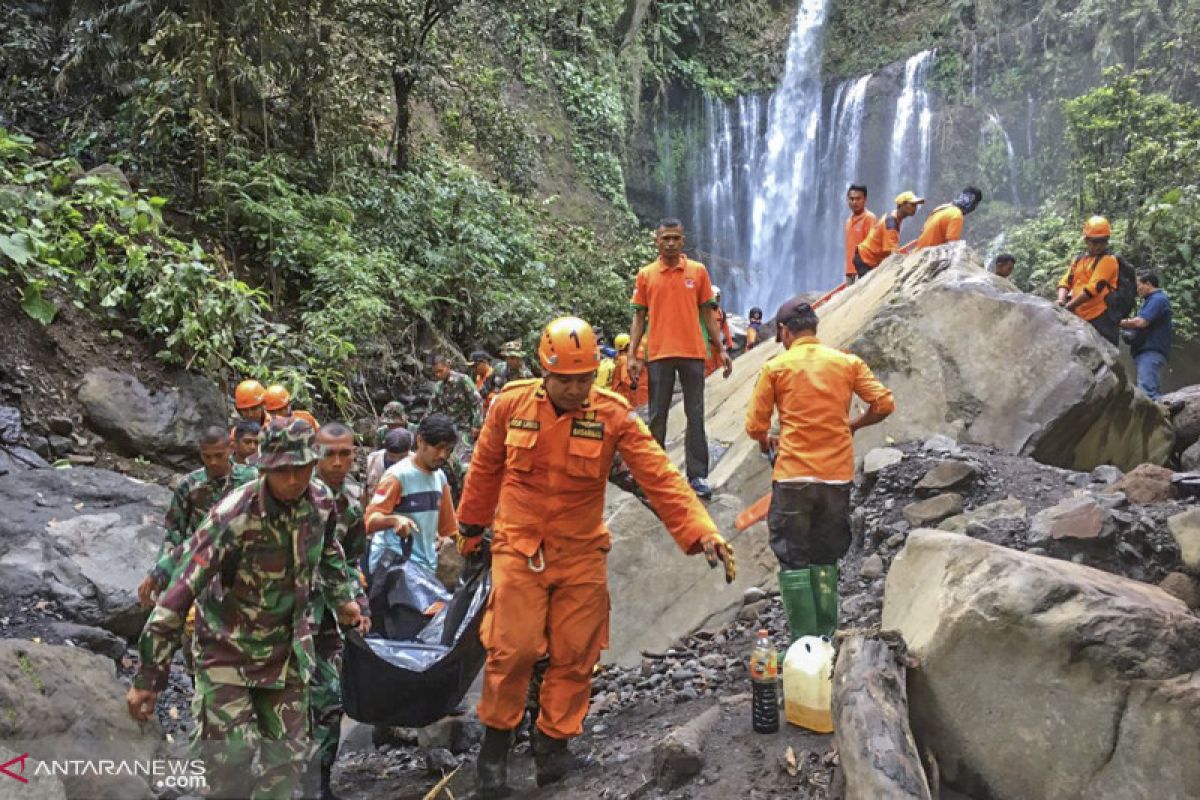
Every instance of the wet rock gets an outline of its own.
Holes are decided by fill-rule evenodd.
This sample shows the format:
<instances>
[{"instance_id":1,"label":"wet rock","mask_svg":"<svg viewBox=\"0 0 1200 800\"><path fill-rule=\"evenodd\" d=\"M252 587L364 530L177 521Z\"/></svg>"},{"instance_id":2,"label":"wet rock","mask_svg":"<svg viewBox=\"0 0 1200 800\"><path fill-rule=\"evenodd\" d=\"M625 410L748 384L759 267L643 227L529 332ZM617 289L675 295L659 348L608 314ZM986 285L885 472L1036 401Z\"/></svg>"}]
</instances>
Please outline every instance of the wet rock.
<instances>
[{"instance_id":1,"label":"wet rock","mask_svg":"<svg viewBox=\"0 0 1200 800\"><path fill-rule=\"evenodd\" d=\"M714 706L684 725L673 730L653 747L654 772L658 788L669 791L685 784L701 773L705 763L704 743L709 733L719 720L721 713L720 706Z\"/></svg>"},{"instance_id":2,"label":"wet rock","mask_svg":"<svg viewBox=\"0 0 1200 800\"><path fill-rule=\"evenodd\" d=\"M765 599L745 605L739 612L737 619L745 621L750 621L757 620L760 614L768 608L769 601Z\"/></svg>"},{"instance_id":3,"label":"wet rock","mask_svg":"<svg viewBox=\"0 0 1200 800\"><path fill-rule=\"evenodd\" d=\"M1158 584L1161 589L1182 601L1192 610L1200 609L1200 583L1193 577L1181 572L1170 572Z\"/></svg>"},{"instance_id":4,"label":"wet rock","mask_svg":"<svg viewBox=\"0 0 1200 800\"><path fill-rule=\"evenodd\" d=\"M1182 562L1190 569L1195 570L1200 569L1200 508L1194 508L1167 518L1167 525L1178 547Z\"/></svg>"},{"instance_id":5,"label":"wet rock","mask_svg":"<svg viewBox=\"0 0 1200 800\"><path fill-rule=\"evenodd\" d=\"M1170 469L1149 463L1139 465L1105 491L1122 491L1131 503L1140 504L1147 504L1163 502L1174 498L1174 492L1171 481L1174 474Z\"/></svg>"},{"instance_id":6,"label":"wet rock","mask_svg":"<svg viewBox=\"0 0 1200 800\"><path fill-rule=\"evenodd\" d=\"M430 750L441 748L456 754L465 753L482 739L482 726L473 716L463 715L446 717L417 731L417 742L420 747Z\"/></svg>"},{"instance_id":7,"label":"wet rock","mask_svg":"<svg viewBox=\"0 0 1200 800\"><path fill-rule=\"evenodd\" d=\"M913 528L923 527L934 525L948 517L961 513L963 509L963 497L956 493L947 493L908 505L902 511L904 518Z\"/></svg>"},{"instance_id":8,"label":"wet rock","mask_svg":"<svg viewBox=\"0 0 1200 800\"><path fill-rule=\"evenodd\" d=\"M69 640L77 646L108 658L112 660L119 665L126 652L128 644L126 640L106 630L95 627L66 622L59 622L50 624L50 629L56 634L64 639Z\"/></svg>"},{"instance_id":9,"label":"wet rock","mask_svg":"<svg viewBox=\"0 0 1200 800\"><path fill-rule=\"evenodd\" d=\"M74 423L70 418L63 416L52 416L46 422L47 428L54 434L64 437L69 437L74 429Z\"/></svg>"},{"instance_id":10,"label":"wet rock","mask_svg":"<svg viewBox=\"0 0 1200 800\"><path fill-rule=\"evenodd\" d=\"M883 560L879 554L871 554L864 559L860 568L859 573L860 577L868 580L872 580L879 577L883 574L885 567Z\"/></svg>"},{"instance_id":11,"label":"wet rock","mask_svg":"<svg viewBox=\"0 0 1200 800\"><path fill-rule=\"evenodd\" d=\"M1128 505L1128 498L1124 493L1119 491L1113 492L1106 491L1089 494L1101 507L1111 511Z\"/></svg>"},{"instance_id":12,"label":"wet rock","mask_svg":"<svg viewBox=\"0 0 1200 800\"><path fill-rule=\"evenodd\" d=\"M972 481L976 475L976 469L968 463L960 460L944 460L927 472L916 485L915 489L918 494L925 495L938 493L947 490L963 487Z\"/></svg>"},{"instance_id":13,"label":"wet rock","mask_svg":"<svg viewBox=\"0 0 1200 800\"><path fill-rule=\"evenodd\" d=\"M1022 520L1026 518L1027 511L1024 502L1016 498L1010 497L1005 499L985 504L974 509L946 519L938 525L939 529L964 533L972 523L985 525L1002 520Z\"/></svg>"},{"instance_id":14,"label":"wet rock","mask_svg":"<svg viewBox=\"0 0 1200 800\"><path fill-rule=\"evenodd\" d=\"M1174 430L1176 452L1184 451L1200 440L1200 385L1192 385L1162 396L1159 401L1173 410L1171 420Z\"/></svg>"},{"instance_id":15,"label":"wet rock","mask_svg":"<svg viewBox=\"0 0 1200 800\"><path fill-rule=\"evenodd\" d=\"M1200 471L1200 440L1182 452L1180 456L1180 463L1183 469L1189 471Z\"/></svg>"},{"instance_id":16,"label":"wet rock","mask_svg":"<svg viewBox=\"0 0 1200 800\"><path fill-rule=\"evenodd\" d=\"M1124 473L1118 467L1111 465L1102 465L1095 468L1091 473L1091 480L1096 483L1108 484L1112 484L1124 477Z\"/></svg>"},{"instance_id":17,"label":"wet rock","mask_svg":"<svg viewBox=\"0 0 1200 800\"><path fill-rule=\"evenodd\" d=\"M1200 621L1184 604L1156 587L1056 559L1040 558L945 531L915 531L890 568L885 595L882 628L898 631L921 666L909 672L908 697L914 733L937 761L944 782L977 797L1183 797L1182 786L1200 785L1200 759L1180 759L1178 753L1200 751ZM980 725L980 720L1001 709L1004 725Z\"/></svg>"},{"instance_id":18,"label":"wet rock","mask_svg":"<svg viewBox=\"0 0 1200 800\"><path fill-rule=\"evenodd\" d=\"M452 771L458 767L459 761L450 751L444 748L435 748L424 752L426 773L432 776L440 777Z\"/></svg>"},{"instance_id":19,"label":"wet rock","mask_svg":"<svg viewBox=\"0 0 1200 800\"><path fill-rule=\"evenodd\" d=\"M765 591L758 587L750 587L743 592L743 605L749 605L758 602L764 599L767 595Z\"/></svg>"},{"instance_id":20,"label":"wet rock","mask_svg":"<svg viewBox=\"0 0 1200 800\"><path fill-rule=\"evenodd\" d=\"M725 667L726 661L725 656L719 653L711 653L701 657L700 662L702 666L711 669L721 669Z\"/></svg>"},{"instance_id":21,"label":"wet rock","mask_svg":"<svg viewBox=\"0 0 1200 800\"><path fill-rule=\"evenodd\" d=\"M22 417L19 409L13 406L0 405L0 445L18 445L22 443L24 433Z\"/></svg>"},{"instance_id":22,"label":"wet rock","mask_svg":"<svg viewBox=\"0 0 1200 800\"><path fill-rule=\"evenodd\" d=\"M957 442L952 438L943 434L937 434L926 439L921 446L923 451L937 453L948 453L958 450Z\"/></svg>"},{"instance_id":23,"label":"wet rock","mask_svg":"<svg viewBox=\"0 0 1200 800\"><path fill-rule=\"evenodd\" d=\"M904 458L904 453L896 448L884 447L877 447L869 451L863 461L863 472L867 475L873 475L890 466L900 463Z\"/></svg>"},{"instance_id":24,"label":"wet rock","mask_svg":"<svg viewBox=\"0 0 1200 800\"><path fill-rule=\"evenodd\" d=\"M885 541L885 545L890 548L897 548L902 545L906 538L905 532L895 532Z\"/></svg>"},{"instance_id":25,"label":"wet rock","mask_svg":"<svg viewBox=\"0 0 1200 800\"><path fill-rule=\"evenodd\" d=\"M1085 494L1064 499L1059 503L1036 514L1031 523L1029 542L1040 542L1050 539L1092 539L1111 532L1111 527L1105 528L1109 518L1108 512L1090 495Z\"/></svg>"},{"instance_id":26,"label":"wet rock","mask_svg":"<svg viewBox=\"0 0 1200 800\"><path fill-rule=\"evenodd\" d=\"M57 458L64 457L75 452L78 448L73 437L53 435L48 438L48 444L52 451L51 458Z\"/></svg>"}]
</instances>

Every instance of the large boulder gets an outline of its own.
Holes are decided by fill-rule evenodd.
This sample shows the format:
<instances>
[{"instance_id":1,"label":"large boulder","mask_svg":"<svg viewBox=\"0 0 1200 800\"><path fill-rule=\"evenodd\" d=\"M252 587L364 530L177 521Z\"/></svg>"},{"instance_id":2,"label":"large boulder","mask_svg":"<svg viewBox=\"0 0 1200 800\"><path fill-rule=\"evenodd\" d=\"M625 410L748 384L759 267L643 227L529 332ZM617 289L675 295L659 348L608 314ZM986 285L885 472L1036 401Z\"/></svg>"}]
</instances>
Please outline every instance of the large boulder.
<instances>
[{"instance_id":1,"label":"large boulder","mask_svg":"<svg viewBox=\"0 0 1200 800\"><path fill-rule=\"evenodd\" d=\"M1172 418L1175 435L1175 450L1181 453L1200 441L1200 385L1191 385L1162 396L1159 401L1173 411Z\"/></svg>"},{"instance_id":2,"label":"large boulder","mask_svg":"<svg viewBox=\"0 0 1200 800\"><path fill-rule=\"evenodd\" d=\"M1004 800L1022 798L1187 798L1200 796L1200 759L1179 755L1200 752L1200 622L1182 602L1155 587L1072 563L1030 555L950 532L915 530L888 571L882 627L901 633L920 666L910 672L909 701L915 734L936 761L944 782L972 796Z\"/></svg>"},{"instance_id":3,"label":"large boulder","mask_svg":"<svg viewBox=\"0 0 1200 800\"><path fill-rule=\"evenodd\" d=\"M987 272L977 255L962 242L926 250L907 258L894 257L820 309L820 337L825 343L857 352L896 394L897 411L882 424L857 432L854 445L859 458L890 441L929 440L929 450L953 452L955 441L988 445L1008 453L1028 455L1046 463L1085 471L1108 462L1127 469L1144 462L1163 463L1171 451L1171 430L1161 409L1136 390L1113 348L1084 323L1043 298L1021 293L1009 282ZM608 559L613 611L612 656L623 662L635 661L639 649L655 649L735 606L741 592L726 592L698 558L684 561L657 521L634 500L612 490L609 507L614 547ZM745 415L759 370L781 348L768 341L736 360L729 380L714 372L706 384L706 428L713 451L722 454L708 476L718 495L711 509L737 549L739 568L749 584L769 585L778 568L766 544L766 525L756 525L739 534L729 524L731 517L770 490L770 466L744 432ZM666 446L676 464L683 464L684 413L677 403L669 419Z\"/></svg>"},{"instance_id":4,"label":"large boulder","mask_svg":"<svg viewBox=\"0 0 1200 800\"><path fill-rule=\"evenodd\" d=\"M107 368L97 368L86 372L77 395L84 408L87 424L127 455L140 455L157 462L178 467L195 460L196 443L204 426L224 424L227 418L224 397L212 382L189 373L178 373L172 380L172 388L160 390L150 389L134 376Z\"/></svg>"},{"instance_id":5,"label":"large boulder","mask_svg":"<svg viewBox=\"0 0 1200 800\"><path fill-rule=\"evenodd\" d=\"M36 470L0 478L0 586L0 595L16 598L56 598L73 622L99 626L126 637L137 635L146 614L137 604L136 586L150 569L163 535L162 520L170 495L166 489L102 469L78 468Z\"/></svg>"},{"instance_id":6,"label":"large boulder","mask_svg":"<svg viewBox=\"0 0 1200 800\"><path fill-rule=\"evenodd\" d=\"M131 774L134 761L146 762L156 757L162 740L156 722L138 723L130 719L125 702L125 688L118 682L113 661L78 648L40 644L23 640L0 639L0 709L0 738L11 753L13 746L28 754L23 770L42 797L57 797L78 798L151 798L155 796L145 779ZM48 762L87 760L93 769L69 769L67 775L54 775ZM127 763L126 772L108 775L98 773L102 759ZM3 796L22 797L27 795L17 793Z\"/></svg>"}]
</instances>

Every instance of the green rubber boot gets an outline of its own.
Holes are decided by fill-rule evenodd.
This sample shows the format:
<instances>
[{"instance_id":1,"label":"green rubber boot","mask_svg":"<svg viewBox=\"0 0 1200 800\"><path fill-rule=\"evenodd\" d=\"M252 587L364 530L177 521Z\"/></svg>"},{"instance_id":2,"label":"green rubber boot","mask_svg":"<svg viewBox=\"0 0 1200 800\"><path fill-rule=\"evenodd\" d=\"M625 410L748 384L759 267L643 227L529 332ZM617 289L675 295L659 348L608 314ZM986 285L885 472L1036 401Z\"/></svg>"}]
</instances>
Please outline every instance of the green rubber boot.
<instances>
[{"instance_id":1,"label":"green rubber boot","mask_svg":"<svg viewBox=\"0 0 1200 800\"><path fill-rule=\"evenodd\" d=\"M836 565L818 565L810 568L815 607L817 629L820 635L832 637L838 626L839 607L838 586L838 569Z\"/></svg>"},{"instance_id":2,"label":"green rubber boot","mask_svg":"<svg viewBox=\"0 0 1200 800\"><path fill-rule=\"evenodd\" d=\"M820 635L817 622L815 598L810 567L804 569L780 571L779 576L779 583L783 605L788 622L791 642L807 635Z\"/></svg>"}]
</instances>

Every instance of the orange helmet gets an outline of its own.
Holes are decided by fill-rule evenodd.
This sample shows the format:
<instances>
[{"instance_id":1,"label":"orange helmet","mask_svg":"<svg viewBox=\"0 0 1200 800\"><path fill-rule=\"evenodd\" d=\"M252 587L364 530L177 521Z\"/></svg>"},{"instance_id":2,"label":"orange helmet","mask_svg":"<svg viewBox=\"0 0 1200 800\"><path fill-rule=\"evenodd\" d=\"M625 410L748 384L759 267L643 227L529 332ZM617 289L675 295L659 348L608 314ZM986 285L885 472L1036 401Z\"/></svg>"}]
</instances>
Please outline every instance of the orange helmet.
<instances>
[{"instance_id":1,"label":"orange helmet","mask_svg":"<svg viewBox=\"0 0 1200 800\"><path fill-rule=\"evenodd\" d=\"M246 409L255 407L263 404L265 391L263 386L257 380L247 379L238 384L235 391L235 407L238 409Z\"/></svg>"},{"instance_id":2,"label":"orange helmet","mask_svg":"<svg viewBox=\"0 0 1200 800\"><path fill-rule=\"evenodd\" d=\"M538 348L538 354L541 365L547 372L566 375L583 374L596 371L601 361L595 334L589 323L577 317L560 317L550 322L543 331Z\"/></svg>"},{"instance_id":3,"label":"orange helmet","mask_svg":"<svg viewBox=\"0 0 1200 800\"><path fill-rule=\"evenodd\" d=\"M268 412L276 412L286 407L290 402L290 395L288 391L284 386L278 384L274 384L266 388L263 400L263 404Z\"/></svg>"},{"instance_id":4,"label":"orange helmet","mask_svg":"<svg viewBox=\"0 0 1200 800\"><path fill-rule=\"evenodd\" d=\"M1111 235L1111 228L1109 220L1102 216L1096 215L1089 218L1084 224L1083 234L1085 238L1109 238Z\"/></svg>"}]
</instances>

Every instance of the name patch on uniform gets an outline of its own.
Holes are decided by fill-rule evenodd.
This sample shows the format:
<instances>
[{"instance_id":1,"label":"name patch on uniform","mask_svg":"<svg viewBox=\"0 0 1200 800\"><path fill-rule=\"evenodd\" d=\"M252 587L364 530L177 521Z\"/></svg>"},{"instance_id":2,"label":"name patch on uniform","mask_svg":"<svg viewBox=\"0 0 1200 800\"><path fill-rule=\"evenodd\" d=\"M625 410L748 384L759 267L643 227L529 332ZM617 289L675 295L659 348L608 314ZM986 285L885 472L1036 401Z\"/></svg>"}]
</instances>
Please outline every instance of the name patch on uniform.
<instances>
[{"instance_id":1,"label":"name patch on uniform","mask_svg":"<svg viewBox=\"0 0 1200 800\"><path fill-rule=\"evenodd\" d=\"M509 421L509 427L514 429L529 430L540 430L540 422L537 420L530 420L514 418Z\"/></svg>"},{"instance_id":2,"label":"name patch on uniform","mask_svg":"<svg viewBox=\"0 0 1200 800\"><path fill-rule=\"evenodd\" d=\"M598 440L603 440L604 436L604 424L600 422L583 419L576 419L572 421L572 425L570 436L574 437Z\"/></svg>"}]
</instances>

